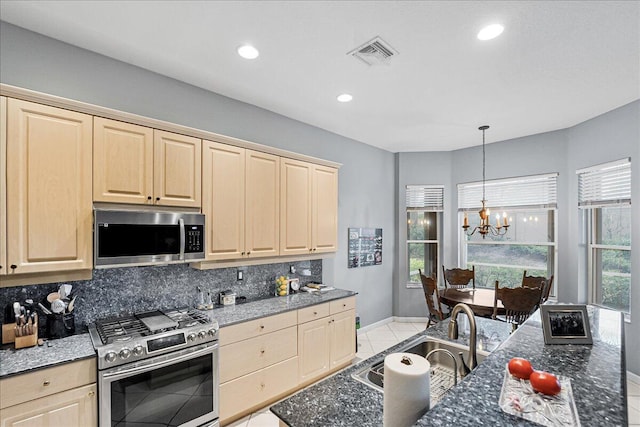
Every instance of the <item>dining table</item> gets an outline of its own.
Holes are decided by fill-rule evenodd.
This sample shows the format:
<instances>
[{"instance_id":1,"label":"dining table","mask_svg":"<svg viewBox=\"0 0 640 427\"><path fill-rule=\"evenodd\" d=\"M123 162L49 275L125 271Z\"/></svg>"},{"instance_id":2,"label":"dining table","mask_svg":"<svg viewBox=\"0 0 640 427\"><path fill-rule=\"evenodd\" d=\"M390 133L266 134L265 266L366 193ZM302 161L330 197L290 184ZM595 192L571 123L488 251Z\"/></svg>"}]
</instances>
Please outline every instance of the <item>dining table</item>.
<instances>
[{"instance_id":1,"label":"dining table","mask_svg":"<svg viewBox=\"0 0 640 427\"><path fill-rule=\"evenodd\" d=\"M439 290L439 298L441 303L448 306L450 310L459 303L463 303L469 306L476 316L489 317L493 315L495 295L495 290L486 288L447 288ZM501 301L497 300L497 314L504 315L506 311Z\"/></svg>"}]
</instances>

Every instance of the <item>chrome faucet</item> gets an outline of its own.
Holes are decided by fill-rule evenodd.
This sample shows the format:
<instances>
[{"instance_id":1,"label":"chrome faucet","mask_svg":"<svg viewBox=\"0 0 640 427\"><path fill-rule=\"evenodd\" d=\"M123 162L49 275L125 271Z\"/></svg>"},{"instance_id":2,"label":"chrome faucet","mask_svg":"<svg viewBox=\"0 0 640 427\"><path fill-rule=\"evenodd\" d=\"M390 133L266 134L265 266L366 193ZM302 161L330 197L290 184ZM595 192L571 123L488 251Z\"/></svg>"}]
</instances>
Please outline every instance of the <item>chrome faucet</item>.
<instances>
[{"instance_id":1,"label":"chrome faucet","mask_svg":"<svg viewBox=\"0 0 640 427\"><path fill-rule=\"evenodd\" d=\"M467 304L459 303L453 308L450 322L448 328L448 335L449 339L458 339L458 329L457 316L460 311L464 311L469 319L469 329L470 329L468 362L465 363L461 352L459 354L462 364L463 376L467 374L477 366L476 345L476 321L473 312Z\"/></svg>"}]
</instances>

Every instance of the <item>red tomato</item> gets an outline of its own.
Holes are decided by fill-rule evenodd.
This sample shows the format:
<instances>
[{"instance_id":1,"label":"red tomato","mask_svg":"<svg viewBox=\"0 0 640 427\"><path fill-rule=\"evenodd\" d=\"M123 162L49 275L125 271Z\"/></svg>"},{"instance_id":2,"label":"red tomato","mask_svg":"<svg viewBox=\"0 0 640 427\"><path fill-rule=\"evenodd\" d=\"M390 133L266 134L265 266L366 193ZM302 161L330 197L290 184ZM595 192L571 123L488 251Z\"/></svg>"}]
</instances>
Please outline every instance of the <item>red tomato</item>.
<instances>
[{"instance_id":1,"label":"red tomato","mask_svg":"<svg viewBox=\"0 0 640 427\"><path fill-rule=\"evenodd\" d=\"M510 374L517 378L524 379L529 379L531 375L534 371L531 364L528 360L520 358L513 358L508 362L508 367Z\"/></svg>"},{"instance_id":2,"label":"red tomato","mask_svg":"<svg viewBox=\"0 0 640 427\"><path fill-rule=\"evenodd\" d=\"M542 371L534 371L530 376L530 382L532 387L534 391L542 393L548 395L557 395L561 390L561 385L556 376L550 373Z\"/></svg>"}]
</instances>

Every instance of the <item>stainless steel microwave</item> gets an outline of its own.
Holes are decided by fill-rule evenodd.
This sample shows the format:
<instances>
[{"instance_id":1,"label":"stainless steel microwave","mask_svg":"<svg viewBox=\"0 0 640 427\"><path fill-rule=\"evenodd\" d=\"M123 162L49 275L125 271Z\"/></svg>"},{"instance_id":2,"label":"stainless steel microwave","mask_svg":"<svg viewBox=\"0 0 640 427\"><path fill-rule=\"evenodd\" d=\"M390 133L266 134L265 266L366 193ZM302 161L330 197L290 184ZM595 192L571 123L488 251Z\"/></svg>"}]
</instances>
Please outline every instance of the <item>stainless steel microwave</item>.
<instances>
[{"instance_id":1,"label":"stainless steel microwave","mask_svg":"<svg viewBox=\"0 0 640 427\"><path fill-rule=\"evenodd\" d=\"M133 265L146 265L191 262L205 260L205 216L199 213L152 211L137 211L94 209L94 268L100 268Z\"/></svg>"}]
</instances>

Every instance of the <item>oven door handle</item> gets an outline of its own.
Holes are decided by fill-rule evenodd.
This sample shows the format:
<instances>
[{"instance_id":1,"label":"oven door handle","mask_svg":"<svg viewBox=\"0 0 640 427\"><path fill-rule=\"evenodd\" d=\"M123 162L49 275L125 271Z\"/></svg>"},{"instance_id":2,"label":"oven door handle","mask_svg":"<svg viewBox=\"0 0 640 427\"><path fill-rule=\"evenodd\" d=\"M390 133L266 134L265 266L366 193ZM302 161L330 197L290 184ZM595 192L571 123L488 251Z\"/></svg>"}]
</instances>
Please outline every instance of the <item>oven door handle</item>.
<instances>
[{"instance_id":1,"label":"oven door handle","mask_svg":"<svg viewBox=\"0 0 640 427\"><path fill-rule=\"evenodd\" d=\"M108 379L114 381L124 377L132 376L132 374L145 372L147 371L163 365L169 365L194 358L198 357L204 354L209 353L218 346L217 342L215 345L206 347L178 356L163 360L126 369L116 371L111 373L107 372L102 375L104 379Z\"/></svg>"},{"instance_id":2,"label":"oven door handle","mask_svg":"<svg viewBox=\"0 0 640 427\"><path fill-rule=\"evenodd\" d=\"M179 258L180 260L184 260L185 252L185 230L184 219L180 218L178 221L180 233L180 247Z\"/></svg>"}]
</instances>

